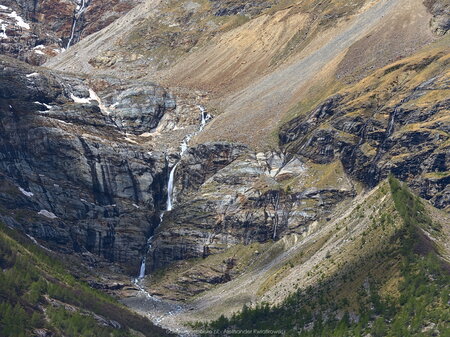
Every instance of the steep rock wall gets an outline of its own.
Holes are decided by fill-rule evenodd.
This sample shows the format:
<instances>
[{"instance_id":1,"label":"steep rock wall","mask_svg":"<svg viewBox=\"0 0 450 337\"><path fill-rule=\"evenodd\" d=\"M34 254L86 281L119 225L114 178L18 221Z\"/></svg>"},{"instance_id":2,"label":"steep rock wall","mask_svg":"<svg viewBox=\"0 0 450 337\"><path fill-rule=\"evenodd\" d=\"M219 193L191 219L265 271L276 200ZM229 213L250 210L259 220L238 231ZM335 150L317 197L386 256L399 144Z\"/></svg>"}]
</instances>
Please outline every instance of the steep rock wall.
<instances>
[{"instance_id":1,"label":"steep rock wall","mask_svg":"<svg viewBox=\"0 0 450 337\"><path fill-rule=\"evenodd\" d=\"M449 115L450 103L448 93L448 53L439 48L396 63L382 69L349 89L327 99L311 111L293 119L281 128L280 143L288 152L307 158L315 163L328 164L340 159L347 173L372 188L390 173L407 182L419 192L421 196L430 200L437 208L446 208L450 204L449 177L450 162L448 142L449 138Z\"/></svg>"},{"instance_id":2,"label":"steep rock wall","mask_svg":"<svg viewBox=\"0 0 450 337\"><path fill-rule=\"evenodd\" d=\"M0 202L2 219L11 225L18 226L37 239L46 241L51 248L67 252L92 253L112 262L117 262L137 268L148 233L157 223L159 208L163 202L167 171L165 156L162 152L150 152L147 146L139 145L128 138L127 133L131 128L120 129L115 121L127 115L123 106L120 115L108 112L84 81L73 77L57 75L40 68L33 68L8 58L2 58L0 65L1 78L0 83L0 168L2 183ZM147 116L141 110L133 111L133 102L128 102L128 115L140 114L139 123L135 124L136 133L141 129L152 129L164 113L174 108L174 101L162 88L145 86L146 88L135 88L136 93L141 91Z\"/></svg>"}]
</instances>

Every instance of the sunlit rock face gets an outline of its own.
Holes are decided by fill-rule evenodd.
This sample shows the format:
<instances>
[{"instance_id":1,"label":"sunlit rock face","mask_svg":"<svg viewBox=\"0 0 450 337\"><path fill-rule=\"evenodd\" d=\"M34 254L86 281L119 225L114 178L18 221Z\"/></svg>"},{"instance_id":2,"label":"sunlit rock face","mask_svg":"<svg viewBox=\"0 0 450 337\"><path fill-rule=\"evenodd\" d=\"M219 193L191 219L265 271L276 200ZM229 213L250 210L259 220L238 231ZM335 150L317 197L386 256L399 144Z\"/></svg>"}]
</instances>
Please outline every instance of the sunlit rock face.
<instances>
[{"instance_id":1,"label":"sunlit rock face","mask_svg":"<svg viewBox=\"0 0 450 337\"><path fill-rule=\"evenodd\" d=\"M380 71L364 82L350 89L346 93L333 96L327 99L307 114L293 119L284 125L280 133L280 142L287 151L300 155L316 163L325 164L340 161L348 174L371 188L375 186L390 173L407 182L423 197L430 200L437 208L447 208L450 202L449 179L450 160L448 143L449 135L448 113L450 104L447 93L448 72L439 73L434 76L427 74L427 68L446 61L443 52L433 56L415 58ZM405 80L400 86L397 82L398 76L404 76ZM374 92L373 96L361 99L368 91Z\"/></svg>"}]
</instances>

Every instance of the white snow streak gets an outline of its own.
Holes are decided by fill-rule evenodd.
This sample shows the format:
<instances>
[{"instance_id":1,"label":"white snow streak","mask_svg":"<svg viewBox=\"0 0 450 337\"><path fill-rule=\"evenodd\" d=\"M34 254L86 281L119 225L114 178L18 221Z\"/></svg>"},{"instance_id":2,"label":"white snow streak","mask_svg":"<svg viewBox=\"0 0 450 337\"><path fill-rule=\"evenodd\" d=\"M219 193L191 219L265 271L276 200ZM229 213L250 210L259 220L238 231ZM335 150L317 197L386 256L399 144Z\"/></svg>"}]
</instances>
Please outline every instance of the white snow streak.
<instances>
[{"instance_id":1,"label":"white snow streak","mask_svg":"<svg viewBox=\"0 0 450 337\"><path fill-rule=\"evenodd\" d=\"M72 100L76 103L85 104L89 104L91 100L90 96L89 98L83 98L75 96L72 92L70 95L70 96Z\"/></svg>"},{"instance_id":2,"label":"white snow streak","mask_svg":"<svg viewBox=\"0 0 450 337\"><path fill-rule=\"evenodd\" d=\"M16 20L16 24L20 27L24 28L28 30L30 29L30 25L24 21L22 17L19 16L16 12L16 11L11 12L13 13L7 14L7 15L12 18Z\"/></svg>"},{"instance_id":3,"label":"white snow streak","mask_svg":"<svg viewBox=\"0 0 450 337\"><path fill-rule=\"evenodd\" d=\"M103 103L99 96L91 89L89 89L90 97L91 100L93 100L97 101L100 109L102 113L108 115L111 113L108 109Z\"/></svg>"},{"instance_id":4,"label":"white snow streak","mask_svg":"<svg viewBox=\"0 0 450 337\"><path fill-rule=\"evenodd\" d=\"M1 23L4 21L0 19L1 29L0 34L0 38L2 38L7 39L8 37L6 33L6 29L7 25L5 23Z\"/></svg>"},{"instance_id":5,"label":"white snow streak","mask_svg":"<svg viewBox=\"0 0 450 337\"><path fill-rule=\"evenodd\" d=\"M41 210L37 213L40 215L44 216L48 218L53 219L57 218L57 216L53 213L46 210Z\"/></svg>"},{"instance_id":6,"label":"white snow streak","mask_svg":"<svg viewBox=\"0 0 450 337\"><path fill-rule=\"evenodd\" d=\"M31 192L27 191L20 187L19 188L19 189L24 195L28 197L32 197L34 194Z\"/></svg>"}]
</instances>

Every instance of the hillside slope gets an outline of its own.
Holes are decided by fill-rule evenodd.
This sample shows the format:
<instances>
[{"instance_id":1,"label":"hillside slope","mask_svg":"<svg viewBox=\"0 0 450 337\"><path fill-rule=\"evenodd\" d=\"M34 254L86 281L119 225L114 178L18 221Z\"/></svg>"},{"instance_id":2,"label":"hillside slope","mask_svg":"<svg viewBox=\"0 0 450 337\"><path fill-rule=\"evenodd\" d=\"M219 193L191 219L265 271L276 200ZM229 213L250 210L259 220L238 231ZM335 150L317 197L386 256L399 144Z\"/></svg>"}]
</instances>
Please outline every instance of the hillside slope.
<instances>
[{"instance_id":1,"label":"hillside slope","mask_svg":"<svg viewBox=\"0 0 450 337\"><path fill-rule=\"evenodd\" d=\"M11 56L35 65L40 65L50 58L64 51L82 38L107 26L134 7L141 0L109 0L105 1L79 0L23 0L19 1L3 0L0 6L0 21L1 25L0 44L0 53Z\"/></svg>"},{"instance_id":2,"label":"hillside slope","mask_svg":"<svg viewBox=\"0 0 450 337\"><path fill-rule=\"evenodd\" d=\"M210 101L209 108L219 115L199 137L198 142L217 141L229 141L240 142L259 149L277 147L272 136L290 108L301 99L308 99L308 88L325 91L330 85L334 88L353 78L360 79L372 70L412 54L425 45L439 38L430 27L430 22L438 16L444 18L442 1L434 3L442 12L433 10L431 5L420 0L370 1L361 0L350 3L335 0L323 3L312 1L279 1L249 2L244 8L236 9L236 2L191 2L186 5L174 0L167 2L147 1L105 29L87 38L72 50L50 60L46 65L59 70L89 74L107 74L149 78L172 88L183 87L195 93L197 89L207 94Z\"/></svg>"},{"instance_id":3,"label":"hillside slope","mask_svg":"<svg viewBox=\"0 0 450 337\"><path fill-rule=\"evenodd\" d=\"M67 267L52 254L42 248L37 246L33 240L0 223L0 267L2 271L0 275L0 335L9 337L28 336L156 336L169 336L169 333L153 325L147 320L131 312L110 297L92 289L88 285L77 280L68 272Z\"/></svg>"},{"instance_id":4,"label":"hillside slope","mask_svg":"<svg viewBox=\"0 0 450 337\"><path fill-rule=\"evenodd\" d=\"M37 54L45 47L34 48L43 33L50 49L67 42L68 29L74 27L73 42L96 29L40 68L0 55L0 221L34 237L36 242L95 271L78 273L94 286L114 293L127 305L161 325L182 333L187 322L210 320L239 311L243 305L265 301L277 306L272 315L283 316L283 307L297 287L304 290L322 288L330 280L342 293L328 296L340 298L362 284L372 270L377 271L376 280L398 295L396 279L409 277L400 266L404 257L398 237L402 233L404 215L384 179L391 174L407 183L424 201L419 203L434 221L423 236L443 246L439 253L447 257L450 163L450 103L449 76L450 16L448 0L289 0L227 1L206 0L84 1L54 0L47 2L21 0L19 4L64 4L68 8L55 18L52 11L41 14L30 30L15 29L15 38L5 40L0 21L0 47L21 59L25 56L12 50L25 41L25 51ZM0 20L8 19L8 29L20 22L11 12L19 3L8 1L9 9L0 8ZM349 315L361 317L358 299L347 299ZM237 315L235 321L220 320L223 327L248 324ZM354 280L339 283L343 272L356 270ZM283 328L294 331L303 322L286 323ZM73 13L76 25L67 25L67 15ZM75 13L85 4L89 5L84 13ZM54 27L49 37L42 28ZM323 317L330 317L329 309L324 307ZM339 320L343 311L332 312ZM433 298L437 308L444 306Z\"/></svg>"},{"instance_id":5,"label":"hillside slope","mask_svg":"<svg viewBox=\"0 0 450 337\"><path fill-rule=\"evenodd\" d=\"M411 57L403 59L379 70L357 83L351 85L324 99L312 109L299 105L290 112L297 115L282 126L279 133L280 146L288 153L299 155L317 164L330 164L337 160L341 162L346 172L367 186L374 186L390 172L400 179L407 181L423 197L431 200L436 207L445 208L449 203L449 159L450 91L447 84L450 77L448 38L444 38L443 44L432 45Z\"/></svg>"},{"instance_id":6,"label":"hillside slope","mask_svg":"<svg viewBox=\"0 0 450 337\"><path fill-rule=\"evenodd\" d=\"M350 213L334 222L335 231L321 250L324 256L314 262L314 256L302 261L302 255L287 261L287 270L280 269L271 280L281 292L288 286L298 289L284 300L273 306L273 302L264 297L250 308L245 306L243 311L234 315L229 319L223 317L203 328L222 331L230 336L239 335L227 331L246 330L253 336L265 335L264 331L283 331L285 336L359 336L369 333L373 336L417 336L447 335L448 325L449 250L447 245L449 232L448 217L443 216L408 191L407 187L391 177L389 184L383 183L372 196L367 198ZM342 237L342 231L348 233ZM311 278L317 278L310 284Z\"/></svg>"},{"instance_id":7,"label":"hillside slope","mask_svg":"<svg viewBox=\"0 0 450 337\"><path fill-rule=\"evenodd\" d=\"M262 244L283 238L291 234L305 235L316 221L330 218L337 208L356 202L355 198L362 190L374 187L390 173L405 181L422 197L431 201L435 207L446 210L449 204L448 172L450 168L448 145L449 110L448 69L448 46L432 45L426 50L385 67L358 82L348 86L333 96L308 106L298 105L291 112L294 117L283 125L279 132L280 147L278 151L256 152L246 145L221 142L200 144L189 149L180 160L175 173L176 208L165 214L162 223L155 232L148 256L149 264L155 269L177 267L185 261L194 261L182 278L171 278L172 286L165 289L151 287L153 293L179 299L204 291L218 283L226 283L229 276L227 264L218 258L214 266L202 266L202 258L225 251L231 246ZM236 248L236 254L246 254Z\"/></svg>"}]
</instances>

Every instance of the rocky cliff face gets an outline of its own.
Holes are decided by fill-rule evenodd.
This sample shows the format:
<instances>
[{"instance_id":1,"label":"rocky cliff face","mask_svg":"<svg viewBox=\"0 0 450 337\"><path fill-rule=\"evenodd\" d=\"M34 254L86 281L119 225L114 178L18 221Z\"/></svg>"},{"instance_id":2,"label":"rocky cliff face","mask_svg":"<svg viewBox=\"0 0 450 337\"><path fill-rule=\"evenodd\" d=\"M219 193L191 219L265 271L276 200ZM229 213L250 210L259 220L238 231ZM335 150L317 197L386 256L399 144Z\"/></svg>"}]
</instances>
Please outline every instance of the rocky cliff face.
<instances>
[{"instance_id":1,"label":"rocky cliff face","mask_svg":"<svg viewBox=\"0 0 450 337\"><path fill-rule=\"evenodd\" d=\"M255 244L274 242L291 234L307 238L318 223L332 221L330 214L344 202L353 199L362 188L371 189L391 173L408 183L436 206L445 209L449 204L448 111L448 55L437 48L383 68L356 84L344 89L321 102L313 109L292 119L280 128L280 151L256 152L242 144L218 142L200 144L188 150L181 159L176 170L175 208L165 214L162 224L156 231L149 254L149 263L153 269L162 269L164 277L149 281L149 286L155 293L172 298L181 299L206 291L216 284L227 282L243 273L245 269L235 267L246 259L240 253L228 254L236 247L251 247ZM179 272L176 278L171 272L175 267ZM223 258L208 258L215 255Z\"/></svg>"},{"instance_id":2,"label":"rocky cliff face","mask_svg":"<svg viewBox=\"0 0 450 337\"><path fill-rule=\"evenodd\" d=\"M450 28L450 2L443 0L425 0L424 3L433 15L433 17L430 22L430 25L434 33L438 35L443 35L447 33Z\"/></svg>"},{"instance_id":3,"label":"rocky cliff face","mask_svg":"<svg viewBox=\"0 0 450 337\"><path fill-rule=\"evenodd\" d=\"M167 170L165 155L160 152L149 152L150 148L128 138L127 132L140 133L143 129L151 130L163 115L175 107L173 99L162 88L155 86L135 87L131 82L125 85L135 94L131 97L126 95L116 98L117 114L110 112L84 80L73 77L55 74L40 68L32 68L8 58L2 58L0 65L1 78L0 83L0 146L2 190L0 194L1 218L8 224L21 227L35 238L46 241L51 248L69 252L92 253L111 261L127 265L136 272L149 231L156 227L160 205L163 201ZM146 110L135 109L137 99ZM111 87L119 84L111 81Z\"/></svg>"},{"instance_id":4,"label":"rocky cliff face","mask_svg":"<svg viewBox=\"0 0 450 337\"><path fill-rule=\"evenodd\" d=\"M448 143L449 137L448 128L450 103L447 93L448 71L440 71L448 62L448 54L437 52L431 52L384 68L359 84L329 98L307 114L294 118L281 129L280 142L287 151L303 156L316 163L325 164L340 160L347 173L371 188L376 185L390 172L411 185L424 197L431 200L436 207L444 208L449 205L449 150Z\"/></svg>"},{"instance_id":5,"label":"rocky cliff face","mask_svg":"<svg viewBox=\"0 0 450 337\"><path fill-rule=\"evenodd\" d=\"M390 172L408 183L441 209L449 206L448 48L433 46L416 56L396 62L365 78L372 70L412 54L447 31L446 12L442 1L427 1L428 11L434 15L433 34L428 30L431 16L420 0L329 2L300 1L289 4L278 1L176 1L170 2L145 1L108 28L90 36L69 51L45 64L65 71L83 73L79 77L33 67L2 56L0 66L0 217L6 223L20 228L52 249L82 255L91 265L105 261L127 267L128 274L136 275L143 257L155 276L173 274L150 291L181 300L240 276L255 258L270 266L274 254L268 247L282 251L289 237L294 241L301 238L315 249L325 237L308 238L314 231L327 226L327 239L334 237L332 213L353 203L358 193L377 184ZM90 33L97 31L141 1L91 1L51 0L47 1L5 1L0 10L0 52L37 64ZM203 105L217 115L180 157L179 145L186 136L197 132ZM169 174L174 166L174 208L164 214ZM151 78L167 82L175 94L152 82ZM268 248L264 258L255 247ZM387 48L380 48L380 39L387 42Z\"/></svg>"},{"instance_id":6,"label":"rocky cliff face","mask_svg":"<svg viewBox=\"0 0 450 337\"><path fill-rule=\"evenodd\" d=\"M99 258L129 267L128 271L135 274L145 250L147 238L156 230L147 264L154 269L164 267L176 261L219 253L234 245L277 240L289 232L304 233L313 221L327 216L340 201L354 196L356 190L349 181L331 186L305 186L294 181L306 179L309 169L298 157L288 158L277 152L256 153L246 146L224 142L200 144L190 149L180 158L169 147L165 149L155 145L155 137L164 129L169 135L185 122L173 120L176 106L172 96L162 88L149 82L120 80L115 78L82 79L29 66L9 58L2 58L0 90L1 131L0 144L2 189L0 195L1 219L10 225L18 227L53 249L84 255L93 265ZM159 228L159 216L165 205L169 170L179 160L175 174L174 209L166 214Z\"/></svg>"},{"instance_id":7,"label":"rocky cliff face","mask_svg":"<svg viewBox=\"0 0 450 337\"><path fill-rule=\"evenodd\" d=\"M241 244L248 245L255 242L275 241L289 233L305 233L308 229L308 225L318 219L327 217L338 203L355 195L354 187L345 180L334 186L312 187L295 182L307 178L309 168L296 156L289 160L279 152L255 153L244 145L225 143L207 143L191 148L178 165L176 173L176 204L172 211L165 214L163 222L156 232L150 252L153 268L159 268L180 260L203 257L222 252L234 245Z\"/></svg>"},{"instance_id":8,"label":"rocky cliff face","mask_svg":"<svg viewBox=\"0 0 450 337\"><path fill-rule=\"evenodd\" d=\"M60 53L69 46L75 44L83 37L93 33L105 27L134 7L141 0L112 0L104 1L82 0L22 0L18 1L4 0L0 7L0 53L12 56L35 65L43 64L46 60Z\"/></svg>"}]
</instances>

